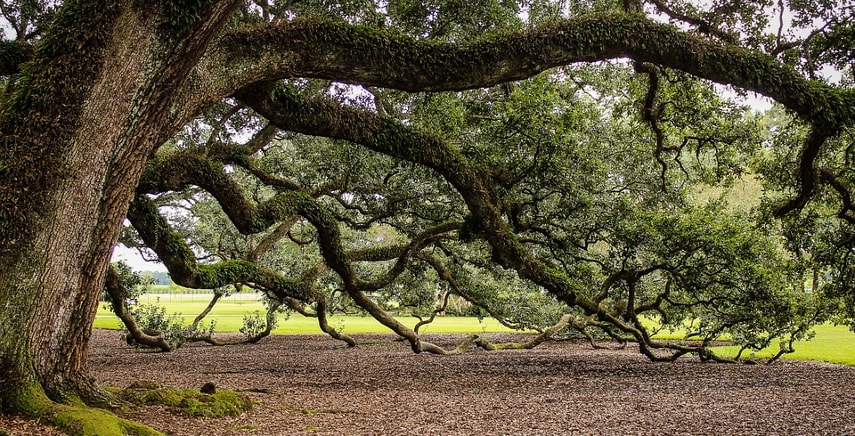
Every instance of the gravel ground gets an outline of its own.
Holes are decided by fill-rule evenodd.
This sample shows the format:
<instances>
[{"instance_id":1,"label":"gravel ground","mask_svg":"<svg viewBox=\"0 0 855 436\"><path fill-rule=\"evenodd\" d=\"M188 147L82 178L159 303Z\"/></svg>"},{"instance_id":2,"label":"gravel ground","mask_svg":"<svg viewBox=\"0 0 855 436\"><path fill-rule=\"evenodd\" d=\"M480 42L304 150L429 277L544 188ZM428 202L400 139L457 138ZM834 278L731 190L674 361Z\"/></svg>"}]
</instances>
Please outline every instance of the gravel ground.
<instances>
[{"instance_id":1,"label":"gravel ground","mask_svg":"<svg viewBox=\"0 0 855 436\"><path fill-rule=\"evenodd\" d=\"M253 411L234 418L189 418L160 407L146 407L124 415L172 435L278 435L301 434L370 435L435 435L677 434L718 435L777 434L855 435L855 368L821 363L784 361L769 365L734 365L703 363L691 358L672 363L651 363L634 350L595 350L580 342L550 342L534 350L491 352L476 350L457 356L416 355L390 335L357 336L361 345L353 350L326 336L273 336L253 346L216 347L190 344L170 354L130 349L120 341L117 332L95 331L91 354L92 374L103 385L124 387L137 380L153 381L170 387L197 388L210 381L221 389L244 390L257 404ZM444 335L428 337L431 341L450 346L463 336ZM14 424L0 420L0 429Z\"/></svg>"}]
</instances>

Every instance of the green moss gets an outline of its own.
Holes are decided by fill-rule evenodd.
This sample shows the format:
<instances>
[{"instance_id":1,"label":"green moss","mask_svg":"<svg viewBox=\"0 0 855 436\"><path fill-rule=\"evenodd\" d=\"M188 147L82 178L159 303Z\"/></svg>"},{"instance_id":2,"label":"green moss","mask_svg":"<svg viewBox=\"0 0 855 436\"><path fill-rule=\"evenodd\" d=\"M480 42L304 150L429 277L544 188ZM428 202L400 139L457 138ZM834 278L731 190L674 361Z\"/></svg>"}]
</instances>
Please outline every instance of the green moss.
<instances>
[{"instance_id":1,"label":"green moss","mask_svg":"<svg viewBox=\"0 0 855 436\"><path fill-rule=\"evenodd\" d=\"M223 285L242 281L252 277L257 273L259 267L255 263L242 260L230 260L211 265L199 265L197 272L199 279L199 283L202 288L212 289Z\"/></svg>"},{"instance_id":2,"label":"green moss","mask_svg":"<svg viewBox=\"0 0 855 436\"><path fill-rule=\"evenodd\" d=\"M163 388L157 385L145 385L135 384L119 393L121 399L139 405L166 405L181 413L192 416L212 417L231 416L237 416L251 409L253 404L247 397L232 391L219 391L214 394L204 394L196 390L184 390Z\"/></svg>"},{"instance_id":3,"label":"green moss","mask_svg":"<svg viewBox=\"0 0 855 436\"><path fill-rule=\"evenodd\" d=\"M9 400L4 406L6 411L13 411L32 418L39 418L71 435L96 436L143 435L162 435L149 427L120 418L108 411L83 405L78 399L74 398L76 405L59 404L52 401L48 398L41 386L35 383L19 385L12 394L3 396Z\"/></svg>"},{"instance_id":4,"label":"green moss","mask_svg":"<svg viewBox=\"0 0 855 436\"><path fill-rule=\"evenodd\" d=\"M229 391L221 391L214 394L204 394L190 391L194 395L186 396L179 405L182 411L191 416L215 417L224 416L237 416L251 409L252 405L251 401L246 397L235 392Z\"/></svg>"},{"instance_id":5,"label":"green moss","mask_svg":"<svg viewBox=\"0 0 855 436\"><path fill-rule=\"evenodd\" d=\"M15 91L0 109L0 135L3 139L0 149L0 162L9 163L0 166L0 180L4 186L0 190L0 204L4 204L4 212L0 217L0 253L14 252L27 244L37 231L33 225L42 215L49 195L69 172L65 166L68 143L78 125L83 102L89 94L102 65L101 59L111 34L109 30L120 10L117 2L65 2L59 9L38 44L32 61L21 65Z\"/></svg>"},{"instance_id":6,"label":"green moss","mask_svg":"<svg viewBox=\"0 0 855 436\"><path fill-rule=\"evenodd\" d=\"M182 400L182 396L178 394L176 390L172 390L158 387L154 388L131 387L120 392L119 395L123 400L139 405L159 405L178 406Z\"/></svg>"},{"instance_id":7,"label":"green moss","mask_svg":"<svg viewBox=\"0 0 855 436\"><path fill-rule=\"evenodd\" d=\"M163 21L162 30L179 34L184 32L200 19L201 11L212 2L209 0L172 0L164 2Z\"/></svg>"},{"instance_id":8,"label":"green moss","mask_svg":"<svg viewBox=\"0 0 855 436\"><path fill-rule=\"evenodd\" d=\"M39 416L48 410L53 404L48 398L42 388L36 382L28 385L19 387L13 394L4 397L8 398L10 404L3 404L4 408L30 416Z\"/></svg>"},{"instance_id":9,"label":"green moss","mask_svg":"<svg viewBox=\"0 0 855 436\"><path fill-rule=\"evenodd\" d=\"M133 435L143 436L163 434L147 426L119 418L110 412L93 408L56 405L49 418L50 423L56 426L65 432L72 435L92 436Z\"/></svg>"}]
</instances>

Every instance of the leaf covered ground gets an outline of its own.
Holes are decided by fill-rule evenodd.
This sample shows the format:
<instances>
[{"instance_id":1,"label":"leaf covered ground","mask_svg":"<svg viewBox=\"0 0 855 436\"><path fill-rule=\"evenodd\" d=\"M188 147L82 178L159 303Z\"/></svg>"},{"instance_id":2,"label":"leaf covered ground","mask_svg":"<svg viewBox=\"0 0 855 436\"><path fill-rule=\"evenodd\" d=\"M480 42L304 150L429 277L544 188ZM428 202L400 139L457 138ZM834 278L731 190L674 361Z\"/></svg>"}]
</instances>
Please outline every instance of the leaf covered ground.
<instances>
[{"instance_id":1,"label":"leaf covered ground","mask_svg":"<svg viewBox=\"0 0 855 436\"><path fill-rule=\"evenodd\" d=\"M324 335L273 336L256 345L225 347L189 345L169 354L130 349L119 338L117 332L97 330L93 336L91 356L93 374L103 385L125 387L140 379L178 388L197 388L210 381L220 389L240 390L257 402L253 410L237 417L219 418L188 417L161 406L145 406L123 415L173 435L395 434L489 435L620 434L855 434L855 367L809 362L782 361L771 365L724 365L686 359L673 363L651 363L632 350L595 350L583 342L552 342L533 350L492 352L477 350L458 356L413 355L405 344L388 335L357 336L362 345L352 350ZM428 339L450 346L463 336L443 335ZM494 339L514 339L514 335L490 336ZM15 434L8 419L0 424Z\"/></svg>"}]
</instances>

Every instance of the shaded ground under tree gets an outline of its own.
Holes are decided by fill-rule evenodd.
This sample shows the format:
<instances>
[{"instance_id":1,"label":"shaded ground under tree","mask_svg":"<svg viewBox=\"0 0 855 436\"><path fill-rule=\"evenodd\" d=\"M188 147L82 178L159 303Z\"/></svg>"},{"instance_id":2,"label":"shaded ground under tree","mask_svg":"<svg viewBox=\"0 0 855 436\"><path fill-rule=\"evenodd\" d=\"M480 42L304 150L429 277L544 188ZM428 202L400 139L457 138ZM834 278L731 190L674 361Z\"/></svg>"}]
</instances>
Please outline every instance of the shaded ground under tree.
<instances>
[{"instance_id":1,"label":"shaded ground under tree","mask_svg":"<svg viewBox=\"0 0 855 436\"><path fill-rule=\"evenodd\" d=\"M350 349L325 335L273 336L254 346L212 347L192 344L171 353L129 350L116 332L95 330L91 355L92 373L101 385L124 387L139 379L181 388L196 388L213 381L219 388L241 390L258 402L254 410L236 418L207 419L183 417L160 407L145 407L123 416L174 435L388 434L814 434L855 434L855 368L814 362L783 361L770 365L720 365L684 358L672 364L652 363L630 347L623 350L594 350L585 342L550 342L534 350L494 352L476 350L458 356L414 355L406 343L395 341L392 335L359 336L360 346ZM451 346L462 336L428 336L439 344ZM11 424L0 421L1 429Z\"/></svg>"}]
</instances>

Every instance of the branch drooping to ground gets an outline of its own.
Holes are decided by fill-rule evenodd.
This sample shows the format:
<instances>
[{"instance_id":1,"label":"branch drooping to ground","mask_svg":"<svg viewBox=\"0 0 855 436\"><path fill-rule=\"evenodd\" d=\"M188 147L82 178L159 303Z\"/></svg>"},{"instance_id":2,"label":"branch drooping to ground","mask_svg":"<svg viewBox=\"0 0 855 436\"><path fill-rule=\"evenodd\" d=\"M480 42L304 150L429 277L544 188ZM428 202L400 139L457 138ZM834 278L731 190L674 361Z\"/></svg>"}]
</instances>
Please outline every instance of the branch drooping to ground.
<instances>
[{"instance_id":1,"label":"branch drooping to ground","mask_svg":"<svg viewBox=\"0 0 855 436\"><path fill-rule=\"evenodd\" d=\"M143 346L158 348L163 351L172 351L173 347L164 337L162 332L158 332L153 335L139 328L135 319L128 309L127 304L127 291L123 289L120 277L115 268L111 265L108 271L105 286L114 314L121 320L127 329L131 340Z\"/></svg>"},{"instance_id":2,"label":"branch drooping to ground","mask_svg":"<svg viewBox=\"0 0 855 436\"><path fill-rule=\"evenodd\" d=\"M662 311L662 305L666 300L659 298L650 303L630 300L628 322L612 314L601 298L593 300L583 296L583 290L546 259L535 256L522 244L503 218L505 214L495 192L497 188L488 176L438 138L411 128L391 119L339 105L319 99L302 99L298 94L288 91L274 92L268 87L258 87L238 94L240 99L279 126L304 133L354 141L378 152L423 165L434 170L449 182L463 198L471 214L469 226L479 229L477 236L489 242L492 252L492 259L500 265L515 269L521 276L541 286L571 307L576 307L597 318L600 327L610 335L615 336L609 325L622 334L629 336L640 344L642 353L653 360L673 360L685 354L696 354L705 359L726 361L708 352L708 344L684 345L653 339L636 311ZM642 277L657 271L672 274L672 269L654 266L647 270L634 273L623 280L632 289L634 283ZM373 305L357 293L359 288L354 284L351 296L364 302L364 307L369 308ZM385 324L397 332L402 329L391 320L386 320ZM669 352L665 355L658 354L656 350Z\"/></svg>"}]
</instances>

